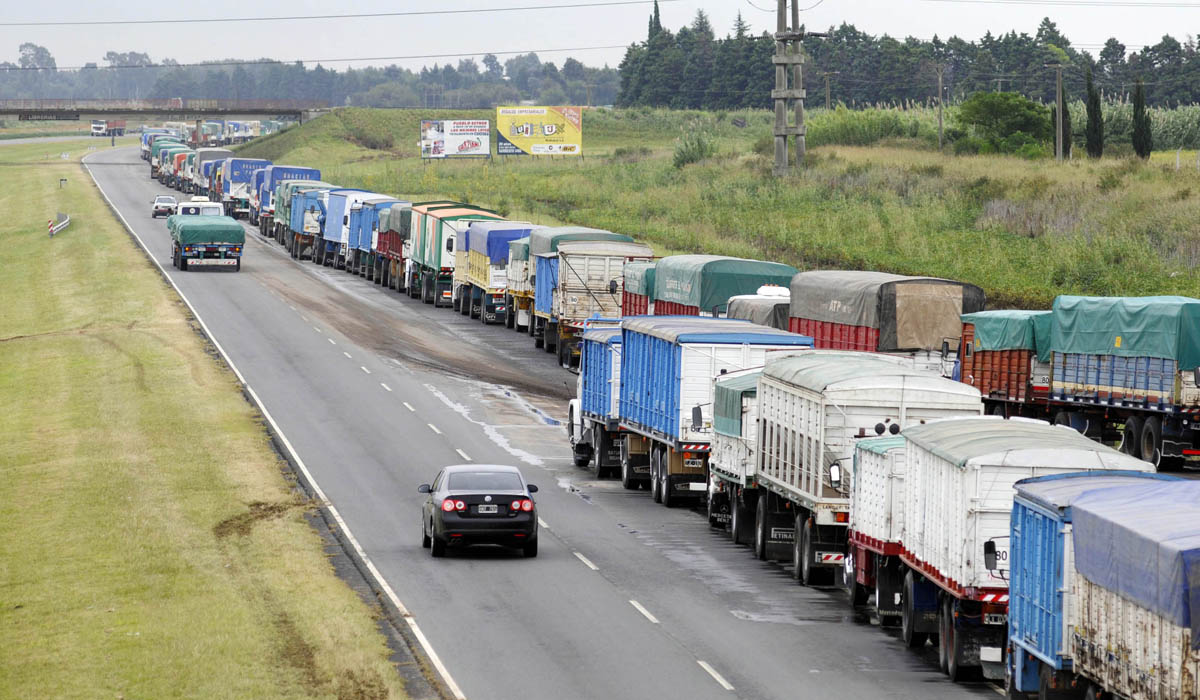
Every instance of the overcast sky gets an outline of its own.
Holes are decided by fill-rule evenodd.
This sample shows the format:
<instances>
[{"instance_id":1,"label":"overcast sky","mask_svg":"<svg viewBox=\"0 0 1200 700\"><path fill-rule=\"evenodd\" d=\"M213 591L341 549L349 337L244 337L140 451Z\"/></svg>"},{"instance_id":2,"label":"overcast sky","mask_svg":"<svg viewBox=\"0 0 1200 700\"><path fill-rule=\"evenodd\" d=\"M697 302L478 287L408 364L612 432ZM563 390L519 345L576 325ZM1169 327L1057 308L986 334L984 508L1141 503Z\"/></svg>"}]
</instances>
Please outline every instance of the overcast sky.
<instances>
[{"instance_id":1,"label":"overcast sky","mask_svg":"<svg viewBox=\"0 0 1200 700\"><path fill-rule=\"evenodd\" d=\"M9 23L43 21L215 18L493 8L512 6L581 3L589 0L358 0L339 2L308 0L207 0L201 3L168 3L137 0L109 3L88 0L44 0L35 3L0 0L0 60L17 61L19 44L29 41L48 47L60 67L75 67L91 61L101 64L107 50L147 52L156 63L166 57L186 62L225 58L324 59L327 68L397 63L411 68L458 58L336 62L329 60L479 52L538 51L542 58L560 64L569 55L589 65L618 65L624 49L578 50L582 47L624 45L644 39L650 5L579 8L433 16L194 24L21 27ZM1114 35L1132 49L1157 42L1166 32L1183 41L1200 23L1200 1L1193 7L1155 7L1103 6L1116 0L1093 0L1091 5L1018 4L933 0L826 0L801 15L810 30L848 22L871 34L921 38L959 36L973 41L989 30L996 34L1013 30L1033 34L1042 17L1049 16L1076 46L1089 49ZM739 10L757 33L774 27L774 13L755 8L773 8L775 0L660 0L663 25L674 31L691 20L698 8L707 11L719 36L728 33ZM805 8L817 0L800 0ZM559 47L576 50L550 53Z\"/></svg>"}]
</instances>

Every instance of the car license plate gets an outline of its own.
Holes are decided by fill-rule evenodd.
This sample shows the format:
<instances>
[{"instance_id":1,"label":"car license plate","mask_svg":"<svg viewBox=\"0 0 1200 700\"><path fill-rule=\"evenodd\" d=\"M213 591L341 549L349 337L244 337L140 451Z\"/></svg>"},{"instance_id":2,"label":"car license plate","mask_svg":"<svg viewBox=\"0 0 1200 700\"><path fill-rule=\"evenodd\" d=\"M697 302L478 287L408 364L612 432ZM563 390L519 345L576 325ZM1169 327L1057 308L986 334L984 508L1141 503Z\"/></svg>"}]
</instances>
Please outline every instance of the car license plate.
<instances>
[{"instance_id":1,"label":"car license plate","mask_svg":"<svg viewBox=\"0 0 1200 700\"><path fill-rule=\"evenodd\" d=\"M498 506L493 504L489 505L487 504L483 504L478 506L478 514L494 514L498 513Z\"/></svg>"}]
</instances>

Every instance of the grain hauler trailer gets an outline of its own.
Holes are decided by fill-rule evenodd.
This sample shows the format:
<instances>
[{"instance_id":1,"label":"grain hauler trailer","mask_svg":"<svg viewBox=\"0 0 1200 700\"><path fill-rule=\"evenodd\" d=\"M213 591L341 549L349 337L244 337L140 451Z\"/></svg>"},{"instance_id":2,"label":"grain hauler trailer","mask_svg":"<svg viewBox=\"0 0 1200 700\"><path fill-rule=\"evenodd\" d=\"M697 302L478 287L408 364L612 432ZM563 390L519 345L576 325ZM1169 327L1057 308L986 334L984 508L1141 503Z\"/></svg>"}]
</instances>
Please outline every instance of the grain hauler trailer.
<instances>
[{"instance_id":1,"label":"grain hauler trailer","mask_svg":"<svg viewBox=\"0 0 1200 700\"><path fill-rule=\"evenodd\" d=\"M753 523L752 537L738 532L738 541L753 540L756 557L790 562L792 576L805 585L832 585L846 568L850 514L849 478L855 444L862 438L898 433L904 427L943 417L979 416L983 408L977 391L958 382L904 365L902 360L877 355L840 351L815 351L767 360L758 387L758 446L756 474L743 485L722 484L740 523Z\"/></svg>"},{"instance_id":2,"label":"grain hauler trailer","mask_svg":"<svg viewBox=\"0 0 1200 700\"><path fill-rule=\"evenodd\" d=\"M757 293L730 297L726 317L747 320L762 325L783 330L788 330L790 306L790 292L788 287L769 285L758 288Z\"/></svg>"},{"instance_id":3,"label":"grain hauler trailer","mask_svg":"<svg viewBox=\"0 0 1200 700\"><path fill-rule=\"evenodd\" d=\"M563 240L556 243L556 252L537 255L537 271L535 279L535 319L545 314L547 319L543 342L546 352L556 352L560 366L571 369L578 365L578 336L585 326L586 319L597 317L614 317L620 315L622 272L625 261L650 259L653 251L647 246L639 243L605 240ZM531 246L536 237L535 233L531 238Z\"/></svg>"},{"instance_id":4,"label":"grain hauler trailer","mask_svg":"<svg viewBox=\"0 0 1200 700\"><path fill-rule=\"evenodd\" d=\"M513 240L509 244L505 304L507 311L505 324L507 328L533 335L534 325L532 321L534 298L534 290L530 278L529 237Z\"/></svg>"},{"instance_id":5,"label":"grain hauler trailer","mask_svg":"<svg viewBox=\"0 0 1200 700\"><path fill-rule=\"evenodd\" d=\"M301 181L309 184L298 188L291 192L289 204L287 208L289 224L285 248L294 259L301 260L307 257L315 263L318 262L317 250L318 244L321 240L325 219L326 205L331 187L311 181Z\"/></svg>"},{"instance_id":6,"label":"grain hauler trailer","mask_svg":"<svg viewBox=\"0 0 1200 700\"><path fill-rule=\"evenodd\" d=\"M707 497L708 463L713 431L713 380L721 374L762 366L770 351L796 351L811 347L810 337L765 328L743 321L707 318L654 316L629 318L622 322L619 427L628 433L622 447L622 470L630 472L648 464L650 468L650 488L654 501L669 506L684 498L699 500Z\"/></svg>"},{"instance_id":7,"label":"grain hauler trailer","mask_svg":"<svg viewBox=\"0 0 1200 700\"><path fill-rule=\"evenodd\" d=\"M400 200L390 196L377 193L369 193L372 195L350 205L348 247L351 254L347 260L346 271L373 280L375 253L378 235L378 207L383 205L385 212L387 206Z\"/></svg>"},{"instance_id":8,"label":"grain hauler trailer","mask_svg":"<svg viewBox=\"0 0 1200 700\"><path fill-rule=\"evenodd\" d=\"M989 416L933 422L909 427L901 432L906 441L903 528L899 558L904 573L901 594L901 637L908 647L920 647L932 636L937 639L940 666L955 682L980 670L985 678L994 680L1004 678L1010 577L1010 522L1016 482L1026 478L1086 470L1141 470L1140 461L1093 441L1072 430L1035 421Z\"/></svg>"},{"instance_id":9,"label":"grain hauler trailer","mask_svg":"<svg viewBox=\"0 0 1200 700\"><path fill-rule=\"evenodd\" d=\"M245 230L232 218L221 216L196 216L174 215L167 219L167 225L172 241L172 264L182 272L197 267L232 267L235 271L240 270Z\"/></svg>"},{"instance_id":10,"label":"grain hauler trailer","mask_svg":"<svg viewBox=\"0 0 1200 700\"><path fill-rule=\"evenodd\" d=\"M181 152L175 152L172 156L172 161L166 183L170 187L178 191L182 192L187 159L195 154L193 150L189 149Z\"/></svg>"},{"instance_id":11,"label":"grain hauler trailer","mask_svg":"<svg viewBox=\"0 0 1200 700\"><path fill-rule=\"evenodd\" d=\"M252 226L259 226L259 213L261 209L261 192L263 183L267 174L267 169L263 168L254 172L251 179L249 194L249 211L248 218Z\"/></svg>"},{"instance_id":12,"label":"grain hauler trailer","mask_svg":"<svg viewBox=\"0 0 1200 700\"><path fill-rule=\"evenodd\" d=\"M149 158L150 170L149 178L157 180L160 163L160 156L163 150L169 147L179 147L185 145L177 138L172 136L158 135L151 135L159 137L153 139L149 150L150 156Z\"/></svg>"},{"instance_id":13,"label":"grain hauler trailer","mask_svg":"<svg viewBox=\"0 0 1200 700\"><path fill-rule=\"evenodd\" d=\"M378 285L392 287L391 271L392 267L391 262L387 256L387 244L385 238L392 208L407 213L411 213L411 202L392 198L381 200L375 200L365 203L367 209L364 213L364 225L370 227L372 240L371 265L367 272L367 278Z\"/></svg>"},{"instance_id":14,"label":"grain hauler trailer","mask_svg":"<svg viewBox=\"0 0 1200 700\"><path fill-rule=\"evenodd\" d=\"M185 153L191 149L184 145L168 143L158 149L156 159L157 165L154 169L155 174L154 177L160 184L166 185L168 176L173 166L175 153Z\"/></svg>"},{"instance_id":15,"label":"grain hauler trailer","mask_svg":"<svg viewBox=\"0 0 1200 700\"><path fill-rule=\"evenodd\" d=\"M190 194L194 192L195 170L196 154L193 150L188 156L184 164L183 180L181 191L186 194Z\"/></svg>"},{"instance_id":16,"label":"grain hauler trailer","mask_svg":"<svg viewBox=\"0 0 1200 700\"><path fill-rule=\"evenodd\" d=\"M422 302L440 306L453 307L455 300L453 296L453 285L457 246L464 243L465 232L473 221L502 220L500 215L492 211L464 204L436 202L413 205L413 258L416 270L416 278L409 283L417 289Z\"/></svg>"},{"instance_id":17,"label":"grain hauler trailer","mask_svg":"<svg viewBox=\"0 0 1200 700\"><path fill-rule=\"evenodd\" d=\"M173 132L166 128L148 127L143 127L140 139L140 153L142 160L150 160L150 149L152 145L157 138L168 138L182 142Z\"/></svg>"},{"instance_id":18,"label":"grain hauler trailer","mask_svg":"<svg viewBox=\"0 0 1200 700\"><path fill-rule=\"evenodd\" d=\"M200 184L201 188L199 194L207 196L214 201L219 201L219 197L212 190L214 185L213 178L216 173L217 164L227 158L235 156L230 150L222 148L196 148L196 168L202 175ZM212 162L211 166L205 165Z\"/></svg>"},{"instance_id":19,"label":"grain hauler trailer","mask_svg":"<svg viewBox=\"0 0 1200 700\"><path fill-rule=\"evenodd\" d=\"M943 360L942 347L957 349L961 332L961 315L983 310L985 298L982 290L974 285L942 279L904 276L880 272L822 270L798 273L790 282L790 330L812 336L818 348L901 354L910 358L915 366L941 372L945 376L953 376L953 357Z\"/></svg>"},{"instance_id":20,"label":"grain hauler trailer","mask_svg":"<svg viewBox=\"0 0 1200 700\"><path fill-rule=\"evenodd\" d=\"M568 432L575 465L581 467L593 464L595 477L599 479L621 470L621 444L623 437L619 424L620 368L621 359L620 352L621 336L620 321L616 319L596 319L581 335L581 361L576 398L568 403ZM635 488L648 477L648 465L637 472L621 473L622 483L628 489Z\"/></svg>"},{"instance_id":21,"label":"grain hauler trailer","mask_svg":"<svg viewBox=\"0 0 1200 700\"><path fill-rule=\"evenodd\" d=\"M1200 544L1200 530L1190 516L1191 525L1160 539L1155 524L1177 520L1164 512L1178 508L1177 494L1192 488L1191 509L1197 502L1196 485L1167 475L1133 471L1070 473L1020 481L1016 485L1009 547L1011 566L1009 617L1008 680L1009 697L1024 697L1030 692L1044 698L1103 698L1118 692L1126 697L1157 698L1196 697L1199 657L1186 631L1161 632L1174 625L1120 590L1107 590L1097 578L1082 580L1076 565L1075 502L1090 501L1093 516L1080 534L1085 562L1098 544L1114 569L1127 562L1130 552L1121 552L1114 533L1126 524L1117 522L1119 513L1135 518L1135 526L1148 536L1144 552L1135 553L1138 568L1148 584L1142 592L1157 588L1145 571L1159 568L1147 561L1176 546L1176 535L1190 536L1193 549ZM1186 673L1192 680L1190 697L1178 681ZM1114 537L1108 542L1096 542L1096 524L1108 531L1100 537ZM1190 670L1178 661L1186 660L1190 653ZM1112 496L1119 498L1119 506L1113 509ZM1177 594L1164 585L1169 597Z\"/></svg>"},{"instance_id":22,"label":"grain hauler trailer","mask_svg":"<svg viewBox=\"0 0 1200 700\"><path fill-rule=\"evenodd\" d=\"M351 252L349 245L350 225L350 213L353 207L364 199L375 195L360 189L336 187L329 192L326 202L325 222L322 231L322 239L319 243L317 254L319 264L337 269L344 269Z\"/></svg>"},{"instance_id":23,"label":"grain hauler trailer","mask_svg":"<svg viewBox=\"0 0 1200 700\"><path fill-rule=\"evenodd\" d=\"M660 259L656 264L654 286L654 315L725 316L728 300L734 296L754 293L763 285L786 286L797 272L795 268L779 263L709 255L678 255Z\"/></svg>"},{"instance_id":24,"label":"grain hauler trailer","mask_svg":"<svg viewBox=\"0 0 1200 700\"><path fill-rule=\"evenodd\" d=\"M755 487L757 467L757 389L762 367L720 374L714 381L713 396L713 432L709 462L709 485L706 510L710 526L728 528L735 544L749 544L753 524L747 525L744 521L748 514L746 508L737 513L741 520L735 521L731 505L731 496Z\"/></svg>"},{"instance_id":25,"label":"grain hauler trailer","mask_svg":"<svg viewBox=\"0 0 1200 700\"><path fill-rule=\"evenodd\" d=\"M226 211L226 215L236 218L244 217L248 218L250 210L250 195L254 173L272 164L270 160L243 158L229 158L224 161L220 200Z\"/></svg>"},{"instance_id":26,"label":"grain hauler trailer","mask_svg":"<svg viewBox=\"0 0 1200 700\"><path fill-rule=\"evenodd\" d=\"M292 220L293 195L302 190L317 188L331 188L335 186L321 181L303 180L283 180L278 183L273 199L275 206L275 212L273 218L273 225L272 238L290 251L293 240L292 224L301 222Z\"/></svg>"},{"instance_id":27,"label":"grain hauler trailer","mask_svg":"<svg viewBox=\"0 0 1200 700\"><path fill-rule=\"evenodd\" d=\"M528 237L534 226L528 222L508 222L477 221L471 223L467 232L465 246L460 246L459 250L465 250L467 260L456 262L455 276L456 282L462 274L467 288L462 294L471 302L464 309L460 303L460 311L474 318L479 318L483 324L494 323L505 323L508 311L505 301L505 293L508 285L507 270L509 242Z\"/></svg>"},{"instance_id":28,"label":"grain hauler trailer","mask_svg":"<svg viewBox=\"0 0 1200 700\"><path fill-rule=\"evenodd\" d=\"M286 165L274 164L265 168L258 195L259 207L258 213L260 234L267 238L274 234L274 221L275 207L274 196L279 183L284 180L299 180L320 181L321 177L320 169Z\"/></svg>"},{"instance_id":29,"label":"grain hauler trailer","mask_svg":"<svg viewBox=\"0 0 1200 700\"><path fill-rule=\"evenodd\" d=\"M1041 415L1042 409L1027 406L1038 400L1045 401L1049 394L1050 376L1050 332L1052 311L996 310L962 315L962 340L958 351L959 363L958 378L981 391L989 414L1002 416Z\"/></svg>"},{"instance_id":30,"label":"grain hauler trailer","mask_svg":"<svg viewBox=\"0 0 1200 700\"><path fill-rule=\"evenodd\" d=\"M624 269L624 282L623 286L621 312L622 316L653 315L654 286L656 261L652 261L628 262Z\"/></svg>"},{"instance_id":31,"label":"grain hauler trailer","mask_svg":"<svg viewBox=\"0 0 1200 700\"><path fill-rule=\"evenodd\" d=\"M382 285L397 291L407 291L406 284L407 277L406 273L408 261L411 256L411 203L402 202L389 208L380 223L378 243L378 254L381 259Z\"/></svg>"}]
</instances>

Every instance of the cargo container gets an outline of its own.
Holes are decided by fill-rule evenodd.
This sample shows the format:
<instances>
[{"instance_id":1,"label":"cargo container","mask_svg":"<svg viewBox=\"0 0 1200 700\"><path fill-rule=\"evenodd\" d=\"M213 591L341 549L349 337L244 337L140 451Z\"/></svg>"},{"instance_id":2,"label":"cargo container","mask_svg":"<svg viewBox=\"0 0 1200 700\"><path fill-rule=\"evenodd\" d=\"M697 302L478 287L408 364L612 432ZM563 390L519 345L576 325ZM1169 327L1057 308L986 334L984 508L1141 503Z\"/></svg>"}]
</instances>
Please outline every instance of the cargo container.
<instances>
[{"instance_id":1,"label":"cargo container","mask_svg":"<svg viewBox=\"0 0 1200 700\"><path fill-rule=\"evenodd\" d=\"M344 269L352 253L349 245L350 213L354 206L364 199L377 195L362 190L350 188L339 188L335 187L329 193L326 205L325 222L322 233L322 240L318 246L317 256L319 264L337 269Z\"/></svg>"},{"instance_id":2,"label":"cargo container","mask_svg":"<svg viewBox=\"0 0 1200 700\"><path fill-rule=\"evenodd\" d=\"M735 544L749 544L743 539L749 530L744 522L733 522L730 495L754 486L757 469L757 429L758 417L757 387L763 369L755 368L721 374L714 380L713 397L713 431L709 464L709 485L706 511L710 526L730 529Z\"/></svg>"},{"instance_id":3,"label":"cargo container","mask_svg":"<svg viewBox=\"0 0 1200 700\"><path fill-rule=\"evenodd\" d=\"M233 218L248 217L250 209L250 194L254 173L263 169L272 164L270 160L243 158L226 158L223 163L220 196L220 200L224 207L227 215Z\"/></svg>"},{"instance_id":4,"label":"cargo container","mask_svg":"<svg viewBox=\"0 0 1200 700\"><path fill-rule=\"evenodd\" d=\"M407 262L411 256L411 203L401 202L388 209L380 222L377 252L381 259L382 285L397 291L407 291L406 282L407 278L406 269Z\"/></svg>"},{"instance_id":5,"label":"cargo container","mask_svg":"<svg viewBox=\"0 0 1200 700\"><path fill-rule=\"evenodd\" d=\"M985 298L981 289L969 284L936 278L910 277L878 272L821 270L798 273L791 281L789 330L813 336L818 348L906 354L917 367L940 371L946 376L952 376L961 330L961 314L983 311Z\"/></svg>"},{"instance_id":6,"label":"cargo container","mask_svg":"<svg viewBox=\"0 0 1200 700\"><path fill-rule=\"evenodd\" d=\"M183 186L183 180L187 158L195 153L190 148L189 150L178 152L174 152L171 157L172 161L170 167L169 175L166 182L167 186L182 192Z\"/></svg>"},{"instance_id":7,"label":"cargo container","mask_svg":"<svg viewBox=\"0 0 1200 700\"><path fill-rule=\"evenodd\" d=\"M532 289L533 301L531 310L530 333L534 339L535 347L544 349L548 352L555 352L558 347L558 328L552 317L554 293L557 288L557 254L560 243L571 241L607 241L633 243L633 239L625 235L592 228L567 226L563 227L543 227L530 235L528 273ZM614 309L602 316L616 316L619 310ZM539 260L544 255L546 260Z\"/></svg>"},{"instance_id":8,"label":"cargo container","mask_svg":"<svg viewBox=\"0 0 1200 700\"><path fill-rule=\"evenodd\" d=\"M811 338L737 320L708 318L643 316L622 321L619 426L629 433L622 444L622 469L628 473L648 464L652 499L669 507L683 498L702 501L707 496L708 464L713 431L713 380L723 373L763 366L770 351L795 351L811 347Z\"/></svg>"},{"instance_id":9,"label":"cargo container","mask_svg":"<svg viewBox=\"0 0 1200 700\"><path fill-rule=\"evenodd\" d=\"M1144 463L1089 439L1075 431L1037 421L988 417L937 421L909 427L900 433L906 438L904 507L899 564L904 568L901 592L901 637L909 647L921 647L932 635L938 642L940 667L955 681L982 671L984 677L995 681L1004 677L1010 576L1009 537L1015 483L1026 478L1087 470L1143 470Z\"/></svg>"},{"instance_id":10,"label":"cargo container","mask_svg":"<svg viewBox=\"0 0 1200 700\"><path fill-rule=\"evenodd\" d=\"M733 296L755 293L763 285L787 286L796 272L795 268L779 263L709 255L680 255L663 258L656 263L654 286L654 315L725 316L729 300Z\"/></svg>"},{"instance_id":11,"label":"cargo container","mask_svg":"<svg viewBox=\"0 0 1200 700\"><path fill-rule=\"evenodd\" d=\"M1022 404L1035 398L1046 398L1049 392L1051 311L1000 310L979 312L962 315L962 337L958 355L960 362L960 380L979 389L988 406L988 412L997 415L1010 414L1006 403ZM1010 412L1014 415L1020 414L1019 409Z\"/></svg>"},{"instance_id":12,"label":"cargo container","mask_svg":"<svg viewBox=\"0 0 1200 700\"><path fill-rule=\"evenodd\" d=\"M788 331L790 304L790 290L785 286L767 285L759 288L754 294L739 295L729 298L726 317L747 320L762 325Z\"/></svg>"},{"instance_id":13,"label":"cargo container","mask_svg":"<svg viewBox=\"0 0 1200 700\"><path fill-rule=\"evenodd\" d=\"M173 167L175 154L184 153L190 150L186 145L168 143L162 145L157 151L156 158L157 166L154 170L155 174L154 177L161 184L166 185L168 181L167 179Z\"/></svg>"},{"instance_id":14,"label":"cargo container","mask_svg":"<svg viewBox=\"0 0 1200 700\"><path fill-rule=\"evenodd\" d=\"M1102 673L1095 680L1077 674L1074 661L1076 642L1091 641L1098 631L1116 628L1124 632L1104 641L1102 648L1119 652L1122 656L1146 648L1137 641L1135 627L1108 615L1135 604L1130 602L1115 608L1103 605L1091 610L1089 624L1082 622L1079 614L1090 606L1076 606L1077 573L1075 565L1072 504L1086 494L1115 492L1132 498L1143 486L1162 487L1165 481L1180 481L1174 477L1153 473L1149 463L1143 463L1145 471L1077 472L1017 481L1011 520L1009 547L1010 557L1008 687L1012 697L1035 692L1040 697L1079 697L1098 698L1117 689L1105 686ZM1163 677L1168 664L1154 665L1152 675ZM1150 694L1137 697L1187 697L1183 694ZM1134 614L1133 619L1150 617L1146 614Z\"/></svg>"},{"instance_id":15,"label":"cargo container","mask_svg":"<svg viewBox=\"0 0 1200 700\"><path fill-rule=\"evenodd\" d=\"M581 336L581 359L576 398L568 403L568 433L576 466L583 467L592 464L594 476L598 479L621 472L621 446L624 436L619 424L621 319L606 319L599 318L589 320ZM622 482L626 488L633 489L648 478L648 466L639 467L641 472L621 473Z\"/></svg>"},{"instance_id":16,"label":"cargo container","mask_svg":"<svg viewBox=\"0 0 1200 700\"><path fill-rule=\"evenodd\" d=\"M473 221L502 220L500 215L492 211L460 203L439 201L413 204L413 277L410 281L410 290L415 290L424 303L452 307L461 299L455 299L453 285L457 246L462 243L465 232Z\"/></svg>"},{"instance_id":17,"label":"cargo container","mask_svg":"<svg viewBox=\"0 0 1200 700\"><path fill-rule=\"evenodd\" d=\"M315 263L317 259L317 241L321 239L325 220L329 192L333 188L318 181L297 181L302 184L291 191L289 205L285 208L288 215L288 235L286 248L294 259L301 260L307 257Z\"/></svg>"},{"instance_id":18,"label":"cargo container","mask_svg":"<svg viewBox=\"0 0 1200 700\"><path fill-rule=\"evenodd\" d=\"M623 267L627 261L652 259L652 250L643 244L612 240L565 239L553 242L557 251L536 256L534 317L545 320L543 347L547 352L556 352L560 366L572 369L578 365L579 335L587 318L616 316L620 314ZM531 237L531 250L537 235L536 231Z\"/></svg>"},{"instance_id":19,"label":"cargo container","mask_svg":"<svg viewBox=\"0 0 1200 700\"><path fill-rule=\"evenodd\" d=\"M897 433L903 428L929 420L980 415L983 407L977 391L953 380L907 366L902 360L874 354L843 351L814 351L768 360L757 387L759 443L756 474L744 483L729 482L716 473L712 496L734 513L739 527L752 526L734 533L738 542L752 541L756 558L789 561L791 575L805 585L833 585L843 571L854 572L861 580L856 587L849 576L844 581L855 592L874 584L872 559L860 541L857 558L848 543L851 499L848 486L855 445L859 439ZM847 554L864 566L859 572L847 567Z\"/></svg>"},{"instance_id":20,"label":"cargo container","mask_svg":"<svg viewBox=\"0 0 1200 700\"><path fill-rule=\"evenodd\" d=\"M244 229L233 219L223 216L196 216L174 215L167 218L167 225L172 241L172 265L183 272L195 267L232 267L235 271L240 270L244 239Z\"/></svg>"},{"instance_id":21,"label":"cargo container","mask_svg":"<svg viewBox=\"0 0 1200 700\"><path fill-rule=\"evenodd\" d=\"M507 288L505 298L507 312L505 326L518 332L528 332L532 337L534 326L532 316L534 300L534 290L530 281L529 248L529 237L513 240L509 244L507 275Z\"/></svg>"},{"instance_id":22,"label":"cargo container","mask_svg":"<svg viewBox=\"0 0 1200 700\"><path fill-rule=\"evenodd\" d=\"M274 195L279 182L285 180L304 180L319 181L322 177L319 169L278 164L274 164L264 169L264 174L259 187L258 197L259 201L259 232L265 237L275 236L275 223L274 219L275 209Z\"/></svg>"},{"instance_id":23,"label":"cargo container","mask_svg":"<svg viewBox=\"0 0 1200 700\"><path fill-rule=\"evenodd\" d=\"M624 282L622 296L622 307L621 312L623 316L652 315L653 311L655 273L656 261L651 261L627 263L624 269Z\"/></svg>"},{"instance_id":24,"label":"cargo container","mask_svg":"<svg viewBox=\"0 0 1200 700\"><path fill-rule=\"evenodd\" d=\"M506 323L508 308L504 299L507 286L507 266L510 241L528 237L534 226L528 222L503 222L477 221L470 224L466 237L466 245L459 248L466 251L466 264L456 264L455 276L456 282L461 274L465 276L466 296L470 301L464 309L460 304L460 312L480 319L482 323Z\"/></svg>"},{"instance_id":25,"label":"cargo container","mask_svg":"<svg viewBox=\"0 0 1200 700\"><path fill-rule=\"evenodd\" d=\"M311 246L315 243L309 234L293 229L294 224L302 223L302 220L292 218L293 197L298 191L316 188L334 189L335 185L317 180L299 179L301 180L282 180L278 182L273 198L275 205L273 233L273 239L291 253L295 247L301 248L296 254L302 254L305 246Z\"/></svg>"}]
</instances>

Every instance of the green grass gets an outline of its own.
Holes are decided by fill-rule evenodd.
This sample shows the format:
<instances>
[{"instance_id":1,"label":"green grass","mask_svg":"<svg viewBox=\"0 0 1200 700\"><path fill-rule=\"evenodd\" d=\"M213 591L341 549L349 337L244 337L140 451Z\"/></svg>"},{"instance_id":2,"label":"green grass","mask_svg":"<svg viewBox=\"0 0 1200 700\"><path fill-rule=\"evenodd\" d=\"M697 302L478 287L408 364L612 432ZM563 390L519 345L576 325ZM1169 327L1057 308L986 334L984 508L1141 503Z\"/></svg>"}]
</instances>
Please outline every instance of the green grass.
<instances>
[{"instance_id":1,"label":"green grass","mask_svg":"<svg viewBox=\"0 0 1200 700\"><path fill-rule=\"evenodd\" d=\"M216 361L179 300L126 235L77 161L89 141L56 144L52 159L39 144L0 146L0 297L10 302L0 306L0 395L5 397L0 436L0 516L6 527L0 542L0 627L5 651L0 657L0 698L111 698L402 698L405 694L371 610L333 573L321 540L304 518L310 506L289 486L257 413L244 400L232 374ZM72 224L52 240L45 233L46 219L58 210L72 215ZM72 160L60 160L57 152L71 150Z\"/></svg>"},{"instance_id":2,"label":"green grass","mask_svg":"<svg viewBox=\"0 0 1200 700\"><path fill-rule=\"evenodd\" d=\"M245 152L322 168L324 180L418 199L451 198L491 207L513 218L601 227L631 235L654 246L657 253L704 252L782 261L801 267L870 269L953 278L981 285L995 307L1047 307L1057 294L1137 295L1174 293L1200 297L1200 277L1193 271L1200 260L1200 180L1194 152L1181 156L1181 169L1174 170L1174 152L1156 155L1149 163L1119 158L1058 162L1001 156L952 156L930 147L928 125L932 110L908 110L909 116L868 115L864 122L876 125L871 147L831 145L810 148L803 173L776 180L760 142L773 117L768 112L704 113L640 109L585 113L585 158L576 160L519 158L421 164L415 143L420 110L345 110L378 129L392 129L398 136L392 150L369 150L348 141L341 111L284 134L296 148L269 150L252 143ZM676 141L689 129L701 129L717 144L717 155L677 169L672 163ZM848 128L839 112L813 112L809 137Z\"/></svg>"}]
</instances>

